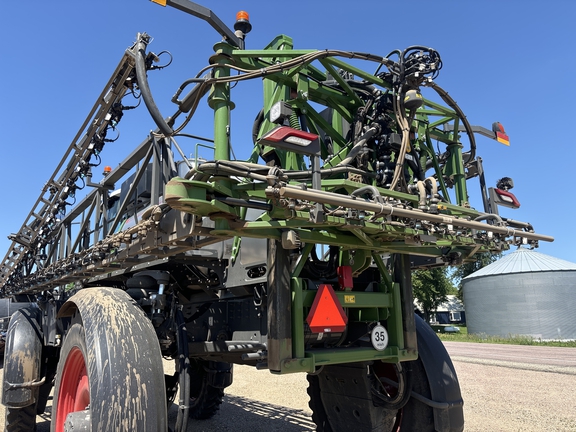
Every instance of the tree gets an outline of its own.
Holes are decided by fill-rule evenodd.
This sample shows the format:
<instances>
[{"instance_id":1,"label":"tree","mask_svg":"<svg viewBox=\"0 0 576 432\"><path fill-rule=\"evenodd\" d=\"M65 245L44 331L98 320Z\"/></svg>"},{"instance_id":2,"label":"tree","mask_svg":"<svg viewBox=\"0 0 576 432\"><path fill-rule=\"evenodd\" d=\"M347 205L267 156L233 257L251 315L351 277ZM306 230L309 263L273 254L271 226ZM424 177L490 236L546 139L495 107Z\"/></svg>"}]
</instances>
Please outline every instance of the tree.
<instances>
[{"instance_id":1,"label":"tree","mask_svg":"<svg viewBox=\"0 0 576 432\"><path fill-rule=\"evenodd\" d=\"M431 312L436 310L441 304L447 301L447 296L455 291L454 286L449 275L446 267L438 267L424 270L417 270L412 273L412 283L414 296L418 301L423 310L425 321L429 323Z\"/></svg>"},{"instance_id":2,"label":"tree","mask_svg":"<svg viewBox=\"0 0 576 432\"><path fill-rule=\"evenodd\" d=\"M463 293L462 289L463 285L462 280L467 276L498 260L502 257L502 253L496 253L496 254L488 252L488 253L477 254L474 261L463 263L454 270L452 274L452 278L458 290L457 296L463 302Z\"/></svg>"}]
</instances>

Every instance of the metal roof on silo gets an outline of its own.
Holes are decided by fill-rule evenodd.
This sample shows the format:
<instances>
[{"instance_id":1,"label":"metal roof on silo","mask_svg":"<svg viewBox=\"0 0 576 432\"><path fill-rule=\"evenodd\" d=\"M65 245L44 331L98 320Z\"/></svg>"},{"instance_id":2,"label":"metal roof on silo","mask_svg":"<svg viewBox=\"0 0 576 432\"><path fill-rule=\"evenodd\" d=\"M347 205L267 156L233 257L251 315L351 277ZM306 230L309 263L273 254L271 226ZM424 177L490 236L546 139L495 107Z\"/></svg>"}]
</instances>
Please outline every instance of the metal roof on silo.
<instances>
[{"instance_id":1,"label":"metal roof on silo","mask_svg":"<svg viewBox=\"0 0 576 432\"><path fill-rule=\"evenodd\" d=\"M571 271L576 270L576 264L568 261L556 258L531 250L523 248L519 249L507 255L495 262L475 272L463 279L467 280L479 277L504 274L537 272L560 271Z\"/></svg>"}]
</instances>

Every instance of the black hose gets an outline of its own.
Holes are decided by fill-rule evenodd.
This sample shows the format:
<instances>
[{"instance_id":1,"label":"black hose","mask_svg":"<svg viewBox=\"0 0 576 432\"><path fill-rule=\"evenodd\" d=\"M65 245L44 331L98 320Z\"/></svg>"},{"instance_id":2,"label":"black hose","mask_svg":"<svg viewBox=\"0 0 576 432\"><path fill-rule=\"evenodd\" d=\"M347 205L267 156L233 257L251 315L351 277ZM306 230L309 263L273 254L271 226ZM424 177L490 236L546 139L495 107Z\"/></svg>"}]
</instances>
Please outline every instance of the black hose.
<instances>
[{"instance_id":1,"label":"black hose","mask_svg":"<svg viewBox=\"0 0 576 432\"><path fill-rule=\"evenodd\" d=\"M177 419L175 428L175 432L186 432L189 416L190 394L190 364L186 323L183 314L181 310L176 310L176 319L177 329L176 333L178 353L178 362L179 384L180 391L179 396L179 403Z\"/></svg>"},{"instance_id":2,"label":"black hose","mask_svg":"<svg viewBox=\"0 0 576 432\"><path fill-rule=\"evenodd\" d=\"M408 164L412 170L414 174L414 175L417 179L422 181L425 180L425 174L421 167L420 162L419 156L415 149L411 146L411 151L407 153L413 158L406 158L408 162Z\"/></svg>"},{"instance_id":3,"label":"black hose","mask_svg":"<svg viewBox=\"0 0 576 432\"><path fill-rule=\"evenodd\" d=\"M253 144L256 144L260 130L260 128L264 120L264 109L262 108L257 115L254 121L252 129L252 136Z\"/></svg>"},{"instance_id":4,"label":"black hose","mask_svg":"<svg viewBox=\"0 0 576 432\"><path fill-rule=\"evenodd\" d=\"M316 247L313 248L304 266L303 271L304 274L308 274L315 279L331 279L337 276L336 269L337 271L339 252L339 247L335 246L329 246L329 257L328 261L321 260L317 254Z\"/></svg>"},{"instance_id":5,"label":"black hose","mask_svg":"<svg viewBox=\"0 0 576 432\"><path fill-rule=\"evenodd\" d=\"M408 402L412 393L413 380L410 362L405 362L403 368L399 365L393 364L398 379L398 383L393 383L384 377L379 377L373 369L373 382L371 387L371 391L374 405L381 407L388 410L398 410L404 407ZM397 387L397 391L396 395L392 396L382 392L383 388L382 381Z\"/></svg>"},{"instance_id":6,"label":"black hose","mask_svg":"<svg viewBox=\"0 0 576 432\"><path fill-rule=\"evenodd\" d=\"M138 52L136 56L135 67L137 80L142 96L150 114L161 132L167 137L171 136L174 132L170 126L165 121L153 99L148 83L146 65L146 44L140 36L137 45L137 50Z\"/></svg>"},{"instance_id":7,"label":"black hose","mask_svg":"<svg viewBox=\"0 0 576 432\"><path fill-rule=\"evenodd\" d=\"M370 97L373 97L377 90L375 86L369 83L355 80L348 79L344 81L348 84L348 85L354 89L364 93L365 94Z\"/></svg>"},{"instance_id":8,"label":"black hose","mask_svg":"<svg viewBox=\"0 0 576 432\"><path fill-rule=\"evenodd\" d=\"M419 401L433 408L445 410L463 406L463 400L461 399L456 401L446 402L442 402L434 401L415 392L411 390L410 396ZM377 378L382 382L394 387L398 388L398 383L394 382L394 381L384 377Z\"/></svg>"},{"instance_id":9,"label":"black hose","mask_svg":"<svg viewBox=\"0 0 576 432\"><path fill-rule=\"evenodd\" d=\"M462 122L466 130L466 132L469 138L471 148L469 154L467 151L468 156L464 162L467 163L475 159L476 155L476 145L474 133L471 126L463 112L454 99L444 90L436 84L431 81L424 84L429 87L435 90L438 94L456 113ZM453 132L457 134L457 131Z\"/></svg>"}]
</instances>

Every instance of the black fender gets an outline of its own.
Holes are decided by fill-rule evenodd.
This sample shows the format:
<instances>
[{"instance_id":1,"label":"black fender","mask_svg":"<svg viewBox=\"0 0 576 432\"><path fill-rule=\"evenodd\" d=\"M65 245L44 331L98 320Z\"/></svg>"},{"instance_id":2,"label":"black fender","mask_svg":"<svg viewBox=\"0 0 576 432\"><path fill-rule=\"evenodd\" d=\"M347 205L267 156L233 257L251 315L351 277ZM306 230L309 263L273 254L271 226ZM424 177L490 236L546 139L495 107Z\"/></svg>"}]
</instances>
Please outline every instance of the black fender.
<instances>
[{"instance_id":1,"label":"black fender","mask_svg":"<svg viewBox=\"0 0 576 432\"><path fill-rule=\"evenodd\" d=\"M223 362L209 361L207 370L208 376L208 382L212 387L219 388L225 388L231 385L233 381L233 367L231 363Z\"/></svg>"},{"instance_id":2,"label":"black fender","mask_svg":"<svg viewBox=\"0 0 576 432\"><path fill-rule=\"evenodd\" d=\"M42 384L41 375L43 340L40 323L40 310L34 305L15 311L11 318L7 333L4 360L4 377L2 397L2 404L10 408L21 408L37 403L39 388Z\"/></svg>"},{"instance_id":3,"label":"black fender","mask_svg":"<svg viewBox=\"0 0 576 432\"><path fill-rule=\"evenodd\" d=\"M29 307L36 304L33 302L20 302L14 299L10 298L2 298L0 301L0 331L6 331L8 327L11 315L18 310L24 308Z\"/></svg>"},{"instance_id":4,"label":"black fender","mask_svg":"<svg viewBox=\"0 0 576 432\"><path fill-rule=\"evenodd\" d=\"M416 315L415 319L417 334L418 353L425 370L430 388L434 414L435 430L441 432L461 431L464 423L463 412L463 402L457 376L452 362L442 342L426 322Z\"/></svg>"}]
</instances>

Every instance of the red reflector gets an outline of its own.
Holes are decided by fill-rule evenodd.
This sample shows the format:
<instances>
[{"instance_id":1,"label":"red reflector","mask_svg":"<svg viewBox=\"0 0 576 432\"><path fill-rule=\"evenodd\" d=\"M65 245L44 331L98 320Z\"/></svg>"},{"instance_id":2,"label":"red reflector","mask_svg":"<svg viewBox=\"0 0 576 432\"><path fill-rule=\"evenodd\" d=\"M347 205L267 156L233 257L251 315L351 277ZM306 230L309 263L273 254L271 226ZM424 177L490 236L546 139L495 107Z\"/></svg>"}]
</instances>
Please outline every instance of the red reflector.
<instances>
[{"instance_id":1,"label":"red reflector","mask_svg":"<svg viewBox=\"0 0 576 432\"><path fill-rule=\"evenodd\" d=\"M310 311L306 320L310 328L313 333L318 333L341 332L345 330L347 322L347 317L331 285L327 284L322 284L319 288Z\"/></svg>"},{"instance_id":2,"label":"red reflector","mask_svg":"<svg viewBox=\"0 0 576 432\"><path fill-rule=\"evenodd\" d=\"M338 266L337 269L338 281L341 289L344 290L353 288L352 270L351 266Z\"/></svg>"},{"instance_id":3,"label":"red reflector","mask_svg":"<svg viewBox=\"0 0 576 432\"><path fill-rule=\"evenodd\" d=\"M500 132L496 132L496 137L497 141L505 145L509 146L510 144L508 135L505 134Z\"/></svg>"}]
</instances>

